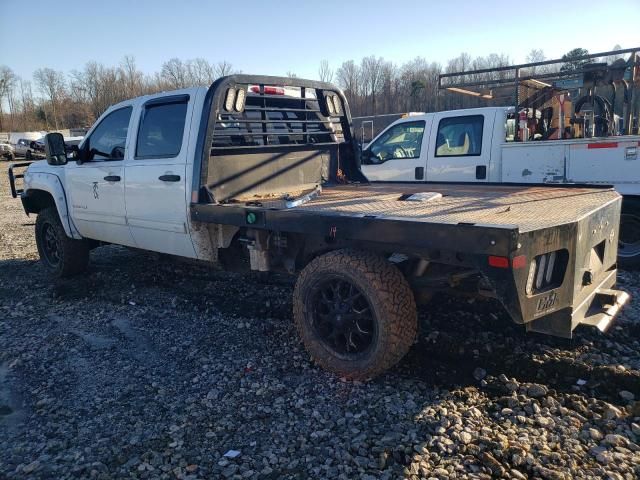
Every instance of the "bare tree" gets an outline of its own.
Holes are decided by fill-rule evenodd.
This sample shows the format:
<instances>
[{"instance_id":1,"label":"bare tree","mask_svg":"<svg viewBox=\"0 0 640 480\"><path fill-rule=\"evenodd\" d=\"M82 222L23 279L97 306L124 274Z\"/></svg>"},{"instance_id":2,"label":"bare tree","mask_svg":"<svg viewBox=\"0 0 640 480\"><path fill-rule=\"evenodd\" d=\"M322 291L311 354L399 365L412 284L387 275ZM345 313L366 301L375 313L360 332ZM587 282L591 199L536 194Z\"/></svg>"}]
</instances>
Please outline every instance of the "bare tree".
<instances>
[{"instance_id":1,"label":"bare tree","mask_svg":"<svg viewBox=\"0 0 640 480\"><path fill-rule=\"evenodd\" d=\"M327 82L332 82L334 75L334 71L330 68L328 60L323 59L320 63L318 74L320 81Z\"/></svg>"},{"instance_id":2,"label":"bare tree","mask_svg":"<svg viewBox=\"0 0 640 480\"><path fill-rule=\"evenodd\" d=\"M372 114L378 113L377 110L376 100L382 83L382 72L384 61L381 57L376 58L374 55L363 58L361 62L361 72L364 88L365 86L364 96L369 98L370 109L367 110Z\"/></svg>"},{"instance_id":3,"label":"bare tree","mask_svg":"<svg viewBox=\"0 0 640 480\"><path fill-rule=\"evenodd\" d=\"M143 94L144 86L144 74L137 69L135 58L132 56L126 55L123 59L120 64L119 74L124 88L124 91L127 97L135 97Z\"/></svg>"},{"instance_id":4,"label":"bare tree","mask_svg":"<svg viewBox=\"0 0 640 480\"><path fill-rule=\"evenodd\" d=\"M336 73L337 81L339 85L344 91L351 108L355 116L360 114L360 78L360 74L358 66L352 59L343 63L338 69Z\"/></svg>"},{"instance_id":5,"label":"bare tree","mask_svg":"<svg viewBox=\"0 0 640 480\"><path fill-rule=\"evenodd\" d=\"M33 75L34 79L40 90L48 99L51 103L55 129L59 129L58 112L58 104L60 100L64 95L66 85L64 73L48 68L42 68L35 71Z\"/></svg>"},{"instance_id":6,"label":"bare tree","mask_svg":"<svg viewBox=\"0 0 640 480\"><path fill-rule=\"evenodd\" d=\"M209 85L216 79L215 67L203 58L195 58L186 62L187 76L187 80L188 86Z\"/></svg>"},{"instance_id":7,"label":"bare tree","mask_svg":"<svg viewBox=\"0 0 640 480\"><path fill-rule=\"evenodd\" d=\"M3 130L3 125L2 120L4 115L2 105L5 99L9 105L10 110L12 110L12 95L16 84L17 78L13 71L8 66L0 66L0 131ZM13 118L11 118L11 122L13 122Z\"/></svg>"},{"instance_id":8,"label":"bare tree","mask_svg":"<svg viewBox=\"0 0 640 480\"><path fill-rule=\"evenodd\" d=\"M31 129L33 125L32 120L35 109L35 103L34 101L30 82L20 79L19 84L22 110L21 115L21 129L26 131Z\"/></svg>"},{"instance_id":9,"label":"bare tree","mask_svg":"<svg viewBox=\"0 0 640 480\"><path fill-rule=\"evenodd\" d=\"M233 67L231 63L225 60L218 62L215 67L215 73L217 77L220 77L229 75L233 73L234 72Z\"/></svg>"},{"instance_id":10,"label":"bare tree","mask_svg":"<svg viewBox=\"0 0 640 480\"><path fill-rule=\"evenodd\" d=\"M172 89L180 89L188 87L188 69L186 64L178 58L173 58L162 65L160 74L163 79L169 84Z\"/></svg>"}]
</instances>

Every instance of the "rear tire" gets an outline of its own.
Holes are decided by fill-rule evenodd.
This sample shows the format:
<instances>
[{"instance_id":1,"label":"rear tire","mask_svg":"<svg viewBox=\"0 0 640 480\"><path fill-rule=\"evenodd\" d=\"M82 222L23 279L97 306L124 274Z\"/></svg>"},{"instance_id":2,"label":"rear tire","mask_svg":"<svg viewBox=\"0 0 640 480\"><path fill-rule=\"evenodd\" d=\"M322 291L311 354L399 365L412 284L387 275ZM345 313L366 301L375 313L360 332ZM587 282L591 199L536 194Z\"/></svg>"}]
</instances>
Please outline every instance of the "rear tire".
<instances>
[{"instance_id":1,"label":"rear tire","mask_svg":"<svg viewBox=\"0 0 640 480\"><path fill-rule=\"evenodd\" d=\"M357 380L365 380L375 377L399 362L411 347L417 332L417 312L413 294L406 280L398 269L380 256L366 252L350 250L338 250L316 258L305 267L298 278L294 292L294 317L299 334L307 350L315 362L323 368L341 376Z\"/></svg>"},{"instance_id":2,"label":"rear tire","mask_svg":"<svg viewBox=\"0 0 640 480\"><path fill-rule=\"evenodd\" d=\"M85 240L78 240L67 237L55 207L48 207L39 212L36 220L35 231L36 242L41 261L50 272L56 277L67 277L77 274L86 270L89 259L89 243Z\"/></svg>"},{"instance_id":3,"label":"rear tire","mask_svg":"<svg viewBox=\"0 0 640 480\"><path fill-rule=\"evenodd\" d=\"M30 150L27 150L25 156L27 160L31 160L32 158L32 154Z\"/></svg>"}]
</instances>

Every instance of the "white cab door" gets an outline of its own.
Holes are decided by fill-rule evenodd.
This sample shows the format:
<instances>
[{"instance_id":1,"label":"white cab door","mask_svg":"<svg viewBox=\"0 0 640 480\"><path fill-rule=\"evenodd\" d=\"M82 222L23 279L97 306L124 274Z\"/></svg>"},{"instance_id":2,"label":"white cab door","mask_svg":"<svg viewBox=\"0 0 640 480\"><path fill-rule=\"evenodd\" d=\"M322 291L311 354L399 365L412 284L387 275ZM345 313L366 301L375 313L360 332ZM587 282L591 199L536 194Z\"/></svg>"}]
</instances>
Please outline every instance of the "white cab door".
<instances>
[{"instance_id":1,"label":"white cab door","mask_svg":"<svg viewBox=\"0 0 640 480\"><path fill-rule=\"evenodd\" d=\"M65 168L65 174L73 221L83 237L130 246L135 246L126 219L124 187L125 183L124 157L127 153L127 135L132 112L132 106L126 106L113 111L106 115L83 142L82 150L79 154L83 161L81 165L71 160Z\"/></svg>"},{"instance_id":2,"label":"white cab door","mask_svg":"<svg viewBox=\"0 0 640 480\"><path fill-rule=\"evenodd\" d=\"M422 119L399 122L392 125L383 132L363 150L362 159L362 171L370 181L421 181L425 180L426 159L423 148L427 143L427 135L424 134L429 130L430 119Z\"/></svg>"},{"instance_id":3,"label":"white cab door","mask_svg":"<svg viewBox=\"0 0 640 480\"><path fill-rule=\"evenodd\" d=\"M193 102L189 102L189 95L168 95L155 98L142 105L136 113L138 125L136 138L132 140L132 155L126 161L126 171L125 194L128 224L138 247L148 250L194 258L195 252L188 227L187 176L187 150Z\"/></svg>"},{"instance_id":4,"label":"white cab door","mask_svg":"<svg viewBox=\"0 0 640 480\"><path fill-rule=\"evenodd\" d=\"M427 155L427 181L462 182L486 182L488 178L491 149L492 129L495 112L487 113L456 115L451 112L442 112L434 115Z\"/></svg>"}]
</instances>

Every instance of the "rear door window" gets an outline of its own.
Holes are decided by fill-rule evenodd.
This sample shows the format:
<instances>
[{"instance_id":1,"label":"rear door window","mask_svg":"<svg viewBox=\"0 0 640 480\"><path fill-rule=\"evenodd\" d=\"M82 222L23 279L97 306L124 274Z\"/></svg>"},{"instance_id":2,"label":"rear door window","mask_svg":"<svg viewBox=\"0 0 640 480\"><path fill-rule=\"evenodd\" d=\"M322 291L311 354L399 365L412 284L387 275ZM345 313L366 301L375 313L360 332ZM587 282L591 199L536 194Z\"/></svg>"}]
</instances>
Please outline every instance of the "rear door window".
<instances>
[{"instance_id":1,"label":"rear door window","mask_svg":"<svg viewBox=\"0 0 640 480\"><path fill-rule=\"evenodd\" d=\"M136 144L136 159L155 158L169 158L177 156L180 152L183 139L188 101L188 97L184 97L180 100L146 105L143 111Z\"/></svg>"},{"instance_id":2,"label":"rear door window","mask_svg":"<svg viewBox=\"0 0 640 480\"><path fill-rule=\"evenodd\" d=\"M437 134L435 152L435 157L448 156L477 156L481 155L484 117L481 115L475 115L471 116L463 116L444 118L440 120Z\"/></svg>"}]
</instances>

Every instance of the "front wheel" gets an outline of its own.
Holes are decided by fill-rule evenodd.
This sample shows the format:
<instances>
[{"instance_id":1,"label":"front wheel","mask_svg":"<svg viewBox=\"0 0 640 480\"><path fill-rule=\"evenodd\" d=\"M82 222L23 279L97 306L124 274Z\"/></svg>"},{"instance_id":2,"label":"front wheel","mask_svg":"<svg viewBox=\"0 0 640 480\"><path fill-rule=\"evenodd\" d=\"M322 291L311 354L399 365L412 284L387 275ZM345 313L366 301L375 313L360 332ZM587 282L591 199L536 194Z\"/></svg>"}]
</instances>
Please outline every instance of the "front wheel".
<instances>
[{"instance_id":1,"label":"front wheel","mask_svg":"<svg viewBox=\"0 0 640 480\"><path fill-rule=\"evenodd\" d=\"M40 211L36 219L35 232L36 242L40 258L43 263L52 274L57 277L67 277L84 271L88 265L89 255L89 243L85 240L77 240L67 237L55 207L49 207Z\"/></svg>"},{"instance_id":2,"label":"front wheel","mask_svg":"<svg viewBox=\"0 0 640 480\"><path fill-rule=\"evenodd\" d=\"M299 334L307 350L316 363L325 369L350 379L365 380L377 376L397 363L409 350L417 334L417 312L413 294L406 280L398 269L380 256L367 252L348 250L338 250L316 258L305 267L298 278L294 293L294 317Z\"/></svg>"}]
</instances>

